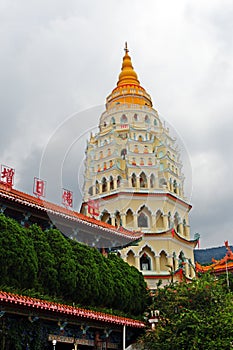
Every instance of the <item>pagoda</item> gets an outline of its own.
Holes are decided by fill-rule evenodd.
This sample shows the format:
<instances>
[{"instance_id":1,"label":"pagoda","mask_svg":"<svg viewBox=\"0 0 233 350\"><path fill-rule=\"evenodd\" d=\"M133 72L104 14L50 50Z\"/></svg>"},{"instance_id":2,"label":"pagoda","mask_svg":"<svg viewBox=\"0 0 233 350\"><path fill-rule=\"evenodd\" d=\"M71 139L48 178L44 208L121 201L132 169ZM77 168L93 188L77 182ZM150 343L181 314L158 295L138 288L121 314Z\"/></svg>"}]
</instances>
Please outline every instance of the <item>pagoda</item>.
<instances>
[{"instance_id":1,"label":"pagoda","mask_svg":"<svg viewBox=\"0 0 233 350\"><path fill-rule=\"evenodd\" d=\"M84 191L81 212L88 216L93 216L90 207L98 208L95 212L96 218L118 228L123 228L136 233L143 232L143 238L139 244L125 248L118 253L125 261L139 269L143 274L150 289L155 289L159 279L166 284L178 276L177 272L181 266L186 277L192 279L195 275L193 250L197 243L198 237L190 239L189 214L191 207L184 194L184 177L181 159L176 141L162 121L157 110L153 108L151 97L141 85L138 76L133 67L128 48L126 43L121 72L116 86L106 100L106 109L100 117L99 130L95 135L91 134L86 150Z\"/></svg>"}]
</instances>

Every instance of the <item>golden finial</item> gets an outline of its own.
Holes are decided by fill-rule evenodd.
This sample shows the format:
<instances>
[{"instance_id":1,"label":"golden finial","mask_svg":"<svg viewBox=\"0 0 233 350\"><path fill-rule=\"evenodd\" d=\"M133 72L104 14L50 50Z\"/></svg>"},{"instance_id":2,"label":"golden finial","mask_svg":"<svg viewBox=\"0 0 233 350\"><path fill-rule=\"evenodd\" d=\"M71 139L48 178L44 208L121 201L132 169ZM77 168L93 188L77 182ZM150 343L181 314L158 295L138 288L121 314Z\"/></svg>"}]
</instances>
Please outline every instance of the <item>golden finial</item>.
<instances>
[{"instance_id":1,"label":"golden finial","mask_svg":"<svg viewBox=\"0 0 233 350\"><path fill-rule=\"evenodd\" d=\"M127 42L125 42L125 48L124 48L126 55L129 51L127 46Z\"/></svg>"}]
</instances>

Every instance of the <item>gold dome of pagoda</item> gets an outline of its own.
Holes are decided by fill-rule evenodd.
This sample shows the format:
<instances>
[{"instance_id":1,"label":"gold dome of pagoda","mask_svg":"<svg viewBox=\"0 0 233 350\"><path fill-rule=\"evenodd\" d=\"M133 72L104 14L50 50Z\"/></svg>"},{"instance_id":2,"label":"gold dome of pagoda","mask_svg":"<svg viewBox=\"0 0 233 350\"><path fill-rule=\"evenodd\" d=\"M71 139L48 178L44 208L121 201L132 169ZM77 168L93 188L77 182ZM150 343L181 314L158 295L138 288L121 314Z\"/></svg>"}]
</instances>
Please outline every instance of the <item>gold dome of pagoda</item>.
<instances>
[{"instance_id":1,"label":"gold dome of pagoda","mask_svg":"<svg viewBox=\"0 0 233 350\"><path fill-rule=\"evenodd\" d=\"M123 60L121 71L118 79L117 86L107 98L107 104L106 102L107 109L114 107L115 105L124 104L131 105L129 104L144 105L152 107L152 102L150 96L140 84L137 74L134 69L132 63L131 58L128 53L129 51L126 42L125 44L125 54Z\"/></svg>"}]
</instances>

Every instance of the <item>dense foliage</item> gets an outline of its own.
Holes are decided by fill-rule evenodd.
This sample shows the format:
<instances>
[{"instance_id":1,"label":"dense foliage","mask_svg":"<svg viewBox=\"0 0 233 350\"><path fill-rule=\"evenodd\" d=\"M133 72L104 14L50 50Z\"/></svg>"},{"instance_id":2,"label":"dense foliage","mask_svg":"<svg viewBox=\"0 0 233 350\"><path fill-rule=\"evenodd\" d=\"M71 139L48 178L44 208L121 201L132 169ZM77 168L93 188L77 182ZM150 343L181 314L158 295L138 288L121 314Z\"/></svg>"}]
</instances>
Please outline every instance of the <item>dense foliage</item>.
<instances>
[{"instance_id":1,"label":"dense foliage","mask_svg":"<svg viewBox=\"0 0 233 350\"><path fill-rule=\"evenodd\" d=\"M51 229L52 230L43 231L36 225L26 228L21 227L17 222L0 214L0 268L1 284L10 287L18 289L31 289L41 294L57 297L66 302L70 302L85 306L97 306L119 310L126 312L132 315L139 315L145 310L147 299L146 285L142 275L136 268L130 266L114 254L110 254L108 258L100 254L97 250L66 238L57 230Z\"/></svg>"},{"instance_id":2,"label":"dense foliage","mask_svg":"<svg viewBox=\"0 0 233 350\"><path fill-rule=\"evenodd\" d=\"M210 350L229 349L233 348L233 293L227 287L226 280L222 278L217 280L214 276L208 275L204 275L191 283L187 283L183 282L180 284L171 285L163 289L159 289L155 292L153 304L151 308L160 310L160 317L158 325L154 330L148 330L142 340L143 348L149 350L156 350L161 348L165 350L187 349Z\"/></svg>"}]
</instances>

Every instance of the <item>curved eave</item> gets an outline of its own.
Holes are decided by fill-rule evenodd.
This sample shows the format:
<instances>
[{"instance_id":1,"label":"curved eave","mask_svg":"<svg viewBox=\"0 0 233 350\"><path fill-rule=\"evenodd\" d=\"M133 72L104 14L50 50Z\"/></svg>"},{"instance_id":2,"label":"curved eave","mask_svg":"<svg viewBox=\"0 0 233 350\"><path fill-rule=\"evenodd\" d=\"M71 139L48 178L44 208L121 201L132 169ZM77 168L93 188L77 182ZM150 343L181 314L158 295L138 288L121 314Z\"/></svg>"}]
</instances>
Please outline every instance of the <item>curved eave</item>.
<instances>
[{"instance_id":1,"label":"curved eave","mask_svg":"<svg viewBox=\"0 0 233 350\"><path fill-rule=\"evenodd\" d=\"M121 227L117 229L117 228L101 221L86 216L80 213L62 207L56 204L46 201L40 199L14 189L6 189L0 188L0 197L15 203L47 213L54 216L58 216L63 219L72 222L74 222L88 229L91 227L93 231L98 231L98 233L102 233L106 236L111 234L119 238L124 241L123 245L128 244L133 241L137 240L142 237L142 234L133 232L126 230Z\"/></svg>"},{"instance_id":2,"label":"curved eave","mask_svg":"<svg viewBox=\"0 0 233 350\"><path fill-rule=\"evenodd\" d=\"M182 236L173 229L169 229L169 230L159 232L151 233L145 233L144 235L147 237L155 237L164 236L178 239L178 240L195 248L198 243L198 241L197 239L193 240L189 240Z\"/></svg>"},{"instance_id":3,"label":"curved eave","mask_svg":"<svg viewBox=\"0 0 233 350\"><path fill-rule=\"evenodd\" d=\"M15 311L19 312L19 308L24 308L28 309L30 313L40 312L44 313L49 312L58 318L62 316L67 318L74 317L81 320L92 321L97 321L102 323L106 323L114 325L124 325L129 327L140 328L144 328L145 324L140 321L99 312L94 311L82 308L79 308L63 304L56 303L43 300L20 295L2 291L0 291L0 301L3 306L9 307L13 309L18 309Z\"/></svg>"}]
</instances>

